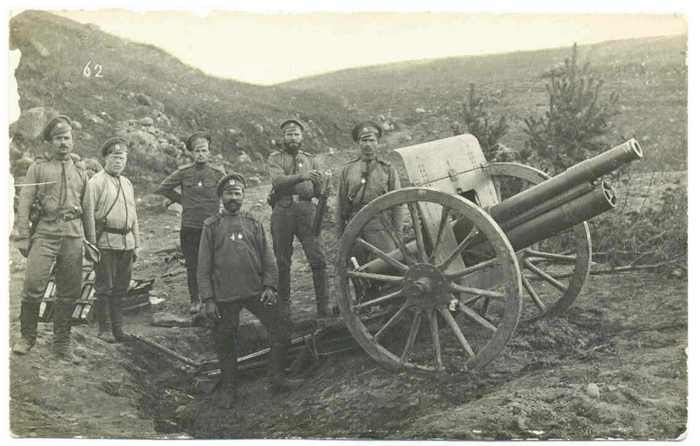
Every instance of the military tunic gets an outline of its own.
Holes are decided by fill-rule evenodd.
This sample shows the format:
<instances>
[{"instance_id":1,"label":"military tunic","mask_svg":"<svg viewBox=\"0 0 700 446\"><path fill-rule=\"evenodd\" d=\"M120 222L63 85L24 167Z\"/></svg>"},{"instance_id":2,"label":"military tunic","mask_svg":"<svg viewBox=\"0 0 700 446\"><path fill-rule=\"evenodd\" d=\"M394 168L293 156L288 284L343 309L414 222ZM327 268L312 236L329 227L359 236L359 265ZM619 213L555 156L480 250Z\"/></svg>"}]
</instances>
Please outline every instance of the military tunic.
<instances>
[{"instance_id":1,"label":"military tunic","mask_svg":"<svg viewBox=\"0 0 700 446\"><path fill-rule=\"evenodd\" d=\"M358 158L345 166L341 172L336 203L336 227L338 235L341 235L350 219L363 207L376 198L389 192L400 188L400 179L395 169L389 162L376 158L368 162ZM377 247L387 252L395 249L392 240L381 223L378 219L371 219L362 230L363 238ZM394 227L400 232L403 222L403 210L397 206L393 211L391 220Z\"/></svg>"},{"instance_id":2,"label":"military tunic","mask_svg":"<svg viewBox=\"0 0 700 446\"><path fill-rule=\"evenodd\" d=\"M68 303L76 300L80 295L82 283L82 239L84 235L84 218L81 202L86 188L87 177L84 171L76 166L70 156L65 159L39 159L30 166L22 184L18 209L17 227L18 239L30 238L30 226L29 217L32 206L36 199L41 209L39 218L32 232L22 299L28 302L38 303L42 298L51 273L51 266L55 263L56 296L58 303Z\"/></svg>"},{"instance_id":3,"label":"military tunic","mask_svg":"<svg viewBox=\"0 0 700 446\"><path fill-rule=\"evenodd\" d=\"M199 261L198 276L199 292L204 302L212 298L216 303L221 318L216 320L212 328L212 336L223 376L231 380L237 368L236 361L239 349L238 330L241 309L245 308L255 315L265 327L271 338L271 345L274 352L283 350L289 344L290 328L289 322L280 303L272 306L266 306L259 300L265 287L276 288L277 282L277 271L271 250L266 240L263 226L248 214L239 212L231 213L222 209L220 213L205 220L199 250Z\"/></svg>"},{"instance_id":4,"label":"military tunic","mask_svg":"<svg viewBox=\"0 0 700 446\"><path fill-rule=\"evenodd\" d=\"M224 169L209 163L200 164L192 163L183 166L166 178L156 192L182 205L182 215L180 235L180 242L186 265L187 273L188 289L192 303L198 303L197 265L199 242L201 237L202 225L205 219L215 214L219 209L219 198L216 191L217 182L225 175ZM178 186L182 192L175 191Z\"/></svg>"},{"instance_id":5,"label":"military tunic","mask_svg":"<svg viewBox=\"0 0 700 446\"><path fill-rule=\"evenodd\" d=\"M322 299L326 299L327 287L325 276L326 261L319 239L313 233L313 223L316 207L311 198L320 195L320 185L310 181L299 181L299 175L315 170L321 170L317 160L309 153L300 150L295 156L285 151L278 151L271 154L268 160L269 173L277 198L271 217L271 230L275 255L279 272L279 298L288 304L290 296L290 272L294 235L301 243L313 273L317 300L320 294Z\"/></svg>"}]
</instances>

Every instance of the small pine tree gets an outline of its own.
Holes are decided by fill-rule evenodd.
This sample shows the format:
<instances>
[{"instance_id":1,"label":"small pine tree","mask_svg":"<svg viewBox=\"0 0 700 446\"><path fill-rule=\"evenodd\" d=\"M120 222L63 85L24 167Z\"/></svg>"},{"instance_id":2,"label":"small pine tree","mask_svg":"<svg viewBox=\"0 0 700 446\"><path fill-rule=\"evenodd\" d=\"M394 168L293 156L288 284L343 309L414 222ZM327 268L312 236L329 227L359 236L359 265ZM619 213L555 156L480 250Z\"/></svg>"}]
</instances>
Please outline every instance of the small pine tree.
<instances>
[{"instance_id":1,"label":"small pine tree","mask_svg":"<svg viewBox=\"0 0 700 446\"><path fill-rule=\"evenodd\" d=\"M600 95L603 82L591 72L589 62L579 67L577 57L577 45L573 44L571 57L566 59L563 65L559 65L545 74L550 83L546 86L549 97L549 107L544 116L531 116L524 119L525 129L528 139L525 144L526 153L536 155L541 166L546 170L557 172L600 152L607 144L600 138L611 131L611 119L619 113L618 100L618 93L612 92L607 100L601 100Z\"/></svg>"},{"instance_id":2,"label":"small pine tree","mask_svg":"<svg viewBox=\"0 0 700 446\"><path fill-rule=\"evenodd\" d=\"M499 140L508 132L508 124L505 116L501 116L494 125L490 114L486 109L487 99L481 96L476 96L474 84L470 83L468 99L462 103L460 117L465 127L467 132L473 135L478 139L487 160L492 161L496 158L499 150Z\"/></svg>"}]
</instances>

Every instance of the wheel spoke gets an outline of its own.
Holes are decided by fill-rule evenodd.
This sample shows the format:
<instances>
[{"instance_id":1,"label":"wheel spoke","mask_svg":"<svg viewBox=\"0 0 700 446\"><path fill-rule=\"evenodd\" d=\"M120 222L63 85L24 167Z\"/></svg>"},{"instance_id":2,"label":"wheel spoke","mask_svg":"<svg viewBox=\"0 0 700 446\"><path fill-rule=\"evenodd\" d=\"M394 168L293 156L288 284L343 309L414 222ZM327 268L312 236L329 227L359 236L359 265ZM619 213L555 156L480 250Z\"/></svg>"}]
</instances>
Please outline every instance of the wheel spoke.
<instances>
[{"instance_id":1,"label":"wheel spoke","mask_svg":"<svg viewBox=\"0 0 700 446\"><path fill-rule=\"evenodd\" d=\"M475 353L466 339L463 334L457 323L450 312L444 307L439 308L440 313L452 330L459 342L470 357L474 357Z\"/></svg>"},{"instance_id":2,"label":"wheel spoke","mask_svg":"<svg viewBox=\"0 0 700 446\"><path fill-rule=\"evenodd\" d=\"M401 296L403 290L397 290L386 295L367 301L361 303L353 307L354 310L358 310L367 307L373 306Z\"/></svg>"},{"instance_id":3,"label":"wheel spoke","mask_svg":"<svg viewBox=\"0 0 700 446\"><path fill-rule=\"evenodd\" d=\"M561 291L565 291L569 288L567 286L557 280L549 274L536 266L531 262L527 258L522 262L527 269L541 277L544 280Z\"/></svg>"},{"instance_id":4,"label":"wheel spoke","mask_svg":"<svg viewBox=\"0 0 700 446\"><path fill-rule=\"evenodd\" d=\"M438 370L443 370L444 366L442 361L442 357L439 334L437 318L437 313L432 309L427 312L430 325L430 329L432 342L434 353L434 357L435 365Z\"/></svg>"},{"instance_id":5,"label":"wheel spoke","mask_svg":"<svg viewBox=\"0 0 700 446\"><path fill-rule=\"evenodd\" d=\"M471 287L468 287L453 283L450 283L450 290L461 293L482 296L504 299L506 297L505 293L490 290Z\"/></svg>"},{"instance_id":6,"label":"wheel spoke","mask_svg":"<svg viewBox=\"0 0 700 446\"><path fill-rule=\"evenodd\" d=\"M449 208L447 206L443 206L437 234L433 246L431 254L429 259L429 263L433 263L435 256L438 251L438 248L441 242L442 236L444 232L446 226L449 220Z\"/></svg>"},{"instance_id":7,"label":"wheel spoke","mask_svg":"<svg viewBox=\"0 0 700 446\"><path fill-rule=\"evenodd\" d=\"M495 333L498 329L493 324L484 318L473 310L462 303L459 303L458 308L460 311L487 329Z\"/></svg>"},{"instance_id":8,"label":"wheel spoke","mask_svg":"<svg viewBox=\"0 0 700 446\"><path fill-rule=\"evenodd\" d=\"M524 249L528 258L538 258L554 260L558 261L562 263L567 263L576 264L577 260L576 256L572 255L568 255L552 253L535 250L531 248Z\"/></svg>"},{"instance_id":9,"label":"wheel spoke","mask_svg":"<svg viewBox=\"0 0 700 446\"><path fill-rule=\"evenodd\" d=\"M400 251L403 257L403 259L406 263L411 264L415 263L412 257L411 257L405 244L403 243L401 234L397 234L396 228L394 227L384 213L380 212L379 214L379 218L385 230L389 235L396 246Z\"/></svg>"},{"instance_id":10,"label":"wheel spoke","mask_svg":"<svg viewBox=\"0 0 700 446\"><path fill-rule=\"evenodd\" d=\"M397 311L373 336L375 340L379 339L381 335L398 321L403 313L409 308L406 303L400 307Z\"/></svg>"},{"instance_id":11,"label":"wheel spoke","mask_svg":"<svg viewBox=\"0 0 700 446\"><path fill-rule=\"evenodd\" d=\"M362 238L358 238L356 241L357 243L371 251L380 258L401 272L405 272L409 269L408 266L398 260L367 241Z\"/></svg>"},{"instance_id":12,"label":"wheel spoke","mask_svg":"<svg viewBox=\"0 0 700 446\"><path fill-rule=\"evenodd\" d=\"M522 276L523 285L530 297L540 310L544 312L546 308L545 304L544 304L529 280L524 276Z\"/></svg>"},{"instance_id":13,"label":"wheel spoke","mask_svg":"<svg viewBox=\"0 0 700 446\"><path fill-rule=\"evenodd\" d=\"M401 356L401 362L405 363L407 358L410 351L414 347L416 337L420 326L421 320L422 312L418 311L415 311L412 323L410 329L408 337Z\"/></svg>"},{"instance_id":14,"label":"wheel spoke","mask_svg":"<svg viewBox=\"0 0 700 446\"><path fill-rule=\"evenodd\" d=\"M411 217L414 230L416 237L416 242L417 246L418 256L421 262L427 262L427 257L423 235L422 225L420 220L419 211L416 202L409 202L408 206Z\"/></svg>"},{"instance_id":15,"label":"wheel spoke","mask_svg":"<svg viewBox=\"0 0 700 446\"><path fill-rule=\"evenodd\" d=\"M471 242L477 237L478 231L472 231L468 236L464 238L450 254L443 263L441 263L438 267L439 270L443 271L448 268L448 267L461 252L468 247Z\"/></svg>"},{"instance_id":16,"label":"wheel spoke","mask_svg":"<svg viewBox=\"0 0 700 446\"><path fill-rule=\"evenodd\" d=\"M403 276L396 276L380 274L362 272L358 271L348 271L347 274L349 276L362 279L366 279L374 281L393 283L399 283L403 281Z\"/></svg>"},{"instance_id":17,"label":"wheel spoke","mask_svg":"<svg viewBox=\"0 0 700 446\"><path fill-rule=\"evenodd\" d=\"M474 272L494 265L498 263L498 259L494 258L477 264L469 267L463 270L452 273L446 273L445 276L448 280L454 280L470 274Z\"/></svg>"}]
</instances>

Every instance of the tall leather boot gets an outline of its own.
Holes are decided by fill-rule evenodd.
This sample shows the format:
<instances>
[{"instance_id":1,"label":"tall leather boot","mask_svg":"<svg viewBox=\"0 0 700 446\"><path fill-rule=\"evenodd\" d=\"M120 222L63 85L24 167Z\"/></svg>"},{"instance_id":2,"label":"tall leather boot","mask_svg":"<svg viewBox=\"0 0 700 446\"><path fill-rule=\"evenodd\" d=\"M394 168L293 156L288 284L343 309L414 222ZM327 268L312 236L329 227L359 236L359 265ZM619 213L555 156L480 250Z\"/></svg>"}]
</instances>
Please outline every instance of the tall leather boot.
<instances>
[{"instance_id":1,"label":"tall leather boot","mask_svg":"<svg viewBox=\"0 0 700 446\"><path fill-rule=\"evenodd\" d=\"M329 295L327 275L325 268L320 270L313 270L313 280L316 300L317 316L323 318L333 317L333 310L330 305L329 300Z\"/></svg>"},{"instance_id":2,"label":"tall leather boot","mask_svg":"<svg viewBox=\"0 0 700 446\"><path fill-rule=\"evenodd\" d=\"M119 295L120 296L110 296L108 303L108 305L111 322L112 333L117 343L121 343L127 341L129 337L123 330L123 325L122 304L123 296Z\"/></svg>"},{"instance_id":3,"label":"tall leather boot","mask_svg":"<svg viewBox=\"0 0 700 446\"><path fill-rule=\"evenodd\" d=\"M75 302L57 302L54 313L53 336L53 352L56 357L62 360L76 363L80 360L73 356L71 348L71 340L70 335L72 323L72 316L75 306Z\"/></svg>"},{"instance_id":4,"label":"tall leather boot","mask_svg":"<svg viewBox=\"0 0 700 446\"><path fill-rule=\"evenodd\" d=\"M98 326L98 331L97 338L108 343L113 343L117 342L111 331L111 326L108 313L108 296L97 296L95 303L95 315Z\"/></svg>"},{"instance_id":5,"label":"tall leather boot","mask_svg":"<svg viewBox=\"0 0 700 446\"><path fill-rule=\"evenodd\" d=\"M20 331L21 335L20 339L13 345L12 350L14 354L23 355L29 352L36 342L37 328L39 314L40 302L21 301L21 306L20 321L21 327Z\"/></svg>"},{"instance_id":6,"label":"tall leather boot","mask_svg":"<svg viewBox=\"0 0 700 446\"><path fill-rule=\"evenodd\" d=\"M284 376L284 366L287 354L288 345L273 344L271 347L269 362L269 369L271 386L272 392L283 392L293 390L303 385L304 380L300 379L288 378Z\"/></svg>"}]
</instances>

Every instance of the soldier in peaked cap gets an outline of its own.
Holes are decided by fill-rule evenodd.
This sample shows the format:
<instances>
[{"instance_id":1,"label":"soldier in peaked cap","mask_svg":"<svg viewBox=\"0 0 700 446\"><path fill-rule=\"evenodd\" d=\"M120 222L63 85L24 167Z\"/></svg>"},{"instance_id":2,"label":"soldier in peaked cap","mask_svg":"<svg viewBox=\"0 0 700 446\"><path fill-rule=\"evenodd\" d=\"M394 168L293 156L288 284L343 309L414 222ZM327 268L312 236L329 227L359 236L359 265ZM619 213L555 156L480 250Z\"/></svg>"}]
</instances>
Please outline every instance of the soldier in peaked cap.
<instances>
[{"instance_id":1,"label":"soldier in peaked cap","mask_svg":"<svg viewBox=\"0 0 700 446\"><path fill-rule=\"evenodd\" d=\"M328 317L333 315L329 305L328 283L325 257L319 239L313 232L313 221L317 206L310 200L320 196L323 176L317 161L311 154L301 150L304 127L298 120L288 119L280 125L283 135L284 149L272 153L268 159L269 174L272 181L274 199L271 220L271 230L275 255L279 272L279 299L288 308L290 303L291 261L293 250L293 240L295 236L301 243L312 270L318 317Z\"/></svg>"},{"instance_id":2,"label":"soldier in peaked cap","mask_svg":"<svg viewBox=\"0 0 700 446\"><path fill-rule=\"evenodd\" d=\"M342 234L349 220L363 207L376 198L389 192L400 188L400 183L397 171L391 164L378 156L378 146L382 133L381 127L372 121L366 121L358 124L353 128L351 134L353 139L358 145L360 150L359 157L344 166L341 173L336 204L336 228L339 239ZM393 241L382 224L378 219L372 219L363 229L362 236L368 242L385 252L389 252L395 249ZM396 231L401 234L403 214L401 207L395 207L392 213L391 223ZM361 255L365 261L367 254Z\"/></svg>"},{"instance_id":3,"label":"soldier in peaked cap","mask_svg":"<svg viewBox=\"0 0 700 446\"><path fill-rule=\"evenodd\" d=\"M75 164L72 156L73 142L72 124L69 117L61 115L49 121L41 135L51 148L48 157L37 159L28 169L21 192L18 209L16 244L22 254L28 258L23 290L20 320L21 326L21 338L12 346L15 354L26 354L35 345L40 304L51 273L52 265L55 261L56 301L54 317L53 353L61 360L76 361L70 350L71 319L75 303L81 293L82 281L82 241L87 223L81 203L86 187L87 177L84 171ZM30 224L30 212L35 201L39 204L40 211Z\"/></svg>"},{"instance_id":4,"label":"soldier in peaked cap","mask_svg":"<svg viewBox=\"0 0 700 446\"><path fill-rule=\"evenodd\" d=\"M201 235L203 221L208 217L216 213L219 208L219 200L215 190L218 182L225 174L224 168L210 164L210 153L211 135L205 131L196 131L186 141L186 149L193 153L194 162L183 166L162 181L157 191L172 201L182 205L182 216L180 234L181 248L186 262L188 290L191 300L190 313L195 316L199 310L199 299L197 281L197 264L199 243Z\"/></svg>"},{"instance_id":5,"label":"soldier in peaked cap","mask_svg":"<svg viewBox=\"0 0 700 446\"><path fill-rule=\"evenodd\" d=\"M212 335L220 366L221 374L218 390L222 405L229 406L235 400L237 364L237 356L239 349L237 333L241 308L245 308L255 315L267 329L271 339L271 347L269 365L272 384L279 391L301 385L301 381L284 378L284 365L290 338L290 323L282 313L276 296L277 270L273 254L267 241L263 226L249 214L241 211L245 193L245 182L241 175L233 173L226 176L218 183L217 191L223 206L219 212L204 221L199 250L198 277L199 293L203 302L205 315L212 323Z\"/></svg>"},{"instance_id":6,"label":"soldier in peaked cap","mask_svg":"<svg viewBox=\"0 0 700 446\"><path fill-rule=\"evenodd\" d=\"M127 163L128 147L126 139L119 137L112 137L103 144L101 151L105 164L103 169L89 180L83 203L84 212L87 218L86 236L87 240L97 246L101 253L101 258L95 269L95 307L98 326L98 338L109 343L126 341L127 336L122 329L121 303L127 294L130 283L133 263L136 259L139 242L139 229L132 183L122 173Z\"/></svg>"}]
</instances>

